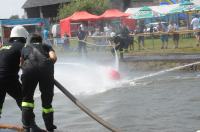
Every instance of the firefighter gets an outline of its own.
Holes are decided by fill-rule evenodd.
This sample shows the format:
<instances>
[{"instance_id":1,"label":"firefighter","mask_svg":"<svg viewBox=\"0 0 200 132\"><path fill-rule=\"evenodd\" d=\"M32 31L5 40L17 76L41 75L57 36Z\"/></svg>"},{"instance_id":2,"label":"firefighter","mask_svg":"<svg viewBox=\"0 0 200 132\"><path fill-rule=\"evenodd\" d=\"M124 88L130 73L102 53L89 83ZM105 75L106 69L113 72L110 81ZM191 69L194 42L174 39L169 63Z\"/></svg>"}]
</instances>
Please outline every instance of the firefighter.
<instances>
[{"instance_id":1,"label":"firefighter","mask_svg":"<svg viewBox=\"0 0 200 132\"><path fill-rule=\"evenodd\" d=\"M34 92L38 83L39 83L39 89L41 93L42 109L42 115L45 125L46 128L48 132L53 132L56 127L53 123L53 113L54 111L52 107L52 103L54 92L54 63L56 62L57 58L55 53L51 46L50 46L46 44L42 43L42 37L39 35L35 34L34 33L30 39L30 44L27 44L22 50L21 57L22 77L21 75L22 85L22 92L23 96L22 107L22 120L23 126L26 132L41 132L43 131L39 128L38 128L35 122L35 115L33 111L34 107Z\"/></svg>"},{"instance_id":2,"label":"firefighter","mask_svg":"<svg viewBox=\"0 0 200 132\"><path fill-rule=\"evenodd\" d=\"M128 28L123 24L120 25L120 30L118 34L113 37L113 40L115 44L115 49L119 51L120 55L120 60L123 61L124 61L124 52L127 52L130 40L129 37L130 39L129 35L130 31L129 32ZM114 53L114 49L112 49L111 52Z\"/></svg>"},{"instance_id":3,"label":"firefighter","mask_svg":"<svg viewBox=\"0 0 200 132\"><path fill-rule=\"evenodd\" d=\"M112 36L111 41L113 41L115 45L114 48L111 49L111 52L114 57L115 51L115 50L119 50L120 54L120 59L123 59L123 48L124 46L121 38L119 34L117 35Z\"/></svg>"},{"instance_id":4,"label":"firefighter","mask_svg":"<svg viewBox=\"0 0 200 132\"><path fill-rule=\"evenodd\" d=\"M130 35L129 37L130 32L128 28L125 24L121 24L120 31L120 36L122 40L121 39L122 42L120 43L124 43L121 45L123 45L123 49L124 51L122 52L128 52L128 47L130 43Z\"/></svg>"},{"instance_id":5,"label":"firefighter","mask_svg":"<svg viewBox=\"0 0 200 132\"><path fill-rule=\"evenodd\" d=\"M2 45L0 49L0 115L1 115L3 104L5 99L6 93L8 94L16 100L17 104L21 110L22 93L21 88L21 83L19 82L19 78L18 74L20 67L20 60L21 50L24 46L26 42L27 36L28 38L28 33L26 29L22 26L14 26L11 31L9 43L7 44Z\"/></svg>"}]
</instances>

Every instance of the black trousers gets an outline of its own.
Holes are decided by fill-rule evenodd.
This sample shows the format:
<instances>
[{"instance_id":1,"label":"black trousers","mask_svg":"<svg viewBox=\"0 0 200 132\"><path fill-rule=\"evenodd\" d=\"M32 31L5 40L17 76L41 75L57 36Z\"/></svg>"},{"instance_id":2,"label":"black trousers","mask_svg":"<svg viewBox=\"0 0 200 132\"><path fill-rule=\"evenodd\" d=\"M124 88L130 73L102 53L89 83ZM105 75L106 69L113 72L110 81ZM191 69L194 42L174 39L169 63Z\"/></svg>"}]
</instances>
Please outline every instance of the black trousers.
<instances>
[{"instance_id":1,"label":"black trousers","mask_svg":"<svg viewBox=\"0 0 200 132\"><path fill-rule=\"evenodd\" d=\"M15 79L7 79L5 80L1 79L0 82L0 109L4 108L3 107L3 104L5 100L6 93L8 94L16 100L16 102L20 109L21 109L22 95L22 89L21 84L17 78Z\"/></svg>"},{"instance_id":2,"label":"black trousers","mask_svg":"<svg viewBox=\"0 0 200 132\"><path fill-rule=\"evenodd\" d=\"M82 41L79 41L78 47L78 51L80 55L84 55L82 54L87 55L87 50L86 43Z\"/></svg>"},{"instance_id":3,"label":"black trousers","mask_svg":"<svg viewBox=\"0 0 200 132\"><path fill-rule=\"evenodd\" d=\"M23 72L21 78L22 82L22 86L23 102L34 103L34 94L37 84L39 84L39 88L41 93L41 97L43 110L45 109L52 109L52 102L54 94L54 75L53 66L51 67L50 65L42 68L29 68L25 70L23 68ZM33 111L33 107L26 106L22 106L22 120L24 127L28 127L33 128L35 123L35 115ZM53 111L48 112L46 113L43 111L42 114L45 125L47 130L52 130L56 128L54 124L53 126Z\"/></svg>"},{"instance_id":4,"label":"black trousers","mask_svg":"<svg viewBox=\"0 0 200 132\"><path fill-rule=\"evenodd\" d=\"M34 93L37 85L39 82L39 89L41 93L42 107L45 108L51 108L52 106L52 101L54 93L54 76L53 69L49 69L47 66L47 68L38 70L27 70L23 71L23 73L21 77L22 83L23 87L22 85L23 102L28 102L33 103L34 101Z\"/></svg>"}]
</instances>

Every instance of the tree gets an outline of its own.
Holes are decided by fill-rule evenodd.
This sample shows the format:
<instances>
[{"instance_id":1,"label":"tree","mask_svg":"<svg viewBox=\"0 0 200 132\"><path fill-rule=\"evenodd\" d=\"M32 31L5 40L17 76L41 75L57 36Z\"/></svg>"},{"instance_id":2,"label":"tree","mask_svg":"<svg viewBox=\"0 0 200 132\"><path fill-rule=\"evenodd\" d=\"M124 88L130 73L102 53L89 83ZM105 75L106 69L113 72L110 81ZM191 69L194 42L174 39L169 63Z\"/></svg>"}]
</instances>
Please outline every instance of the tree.
<instances>
[{"instance_id":1,"label":"tree","mask_svg":"<svg viewBox=\"0 0 200 132\"><path fill-rule=\"evenodd\" d=\"M62 5L59 9L58 14L58 19L62 19L67 17L73 14L74 12L79 11L86 11L92 14L99 15L101 14L110 7L109 4L109 0L94 0L96 1L92 0L72 0L70 3Z\"/></svg>"},{"instance_id":2,"label":"tree","mask_svg":"<svg viewBox=\"0 0 200 132\"><path fill-rule=\"evenodd\" d=\"M19 19L19 16L17 15L12 15L12 17L11 15L9 19Z\"/></svg>"},{"instance_id":3,"label":"tree","mask_svg":"<svg viewBox=\"0 0 200 132\"><path fill-rule=\"evenodd\" d=\"M123 2L123 8L124 12L127 8L129 8L131 4L131 0L122 0Z\"/></svg>"}]
</instances>

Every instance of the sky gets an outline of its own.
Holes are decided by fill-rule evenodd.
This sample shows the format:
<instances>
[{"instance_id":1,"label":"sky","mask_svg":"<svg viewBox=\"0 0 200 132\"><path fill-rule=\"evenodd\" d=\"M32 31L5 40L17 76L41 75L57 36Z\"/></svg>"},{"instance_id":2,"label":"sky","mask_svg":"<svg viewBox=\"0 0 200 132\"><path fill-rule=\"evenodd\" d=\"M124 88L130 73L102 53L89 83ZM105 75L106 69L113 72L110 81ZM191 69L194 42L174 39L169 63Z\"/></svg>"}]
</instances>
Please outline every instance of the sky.
<instances>
[{"instance_id":1,"label":"sky","mask_svg":"<svg viewBox=\"0 0 200 132\"><path fill-rule=\"evenodd\" d=\"M13 15L19 15L20 19L21 17L24 13L24 10L22 8L23 4L27 1L25 0L1 0L0 9L0 19L4 19L8 18Z\"/></svg>"}]
</instances>

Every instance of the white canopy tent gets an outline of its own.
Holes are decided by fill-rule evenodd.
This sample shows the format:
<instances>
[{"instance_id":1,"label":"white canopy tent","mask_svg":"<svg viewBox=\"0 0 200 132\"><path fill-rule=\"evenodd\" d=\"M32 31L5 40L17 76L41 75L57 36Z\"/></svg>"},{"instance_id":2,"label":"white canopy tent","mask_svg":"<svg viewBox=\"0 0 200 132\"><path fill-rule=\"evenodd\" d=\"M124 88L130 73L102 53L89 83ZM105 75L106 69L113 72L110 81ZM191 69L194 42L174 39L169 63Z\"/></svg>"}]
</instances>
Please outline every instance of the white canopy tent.
<instances>
[{"instance_id":1,"label":"white canopy tent","mask_svg":"<svg viewBox=\"0 0 200 132\"><path fill-rule=\"evenodd\" d=\"M152 10L162 14L166 14L171 10L179 6L179 4L174 4L170 5L162 5L154 6L150 6L148 7L152 9ZM136 8L128 8L125 12L125 13L134 14L140 10L138 9L142 8L140 7Z\"/></svg>"},{"instance_id":2,"label":"white canopy tent","mask_svg":"<svg viewBox=\"0 0 200 132\"><path fill-rule=\"evenodd\" d=\"M147 6L150 8L154 11L155 11L162 14L166 14L171 10L176 8L180 5L178 4L172 4L170 5L163 5L151 6ZM129 8L124 12L126 13L133 14L137 12L138 12L141 7L136 7L138 8ZM191 2L192 2L196 5L200 5L200 0L191 0Z\"/></svg>"},{"instance_id":3,"label":"white canopy tent","mask_svg":"<svg viewBox=\"0 0 200 132\"><path fill-rule=\"evenodd\" d=\"M200 0L192 0L190 1L197 5L200 5Z\"/></svg>"}]
</instances>

